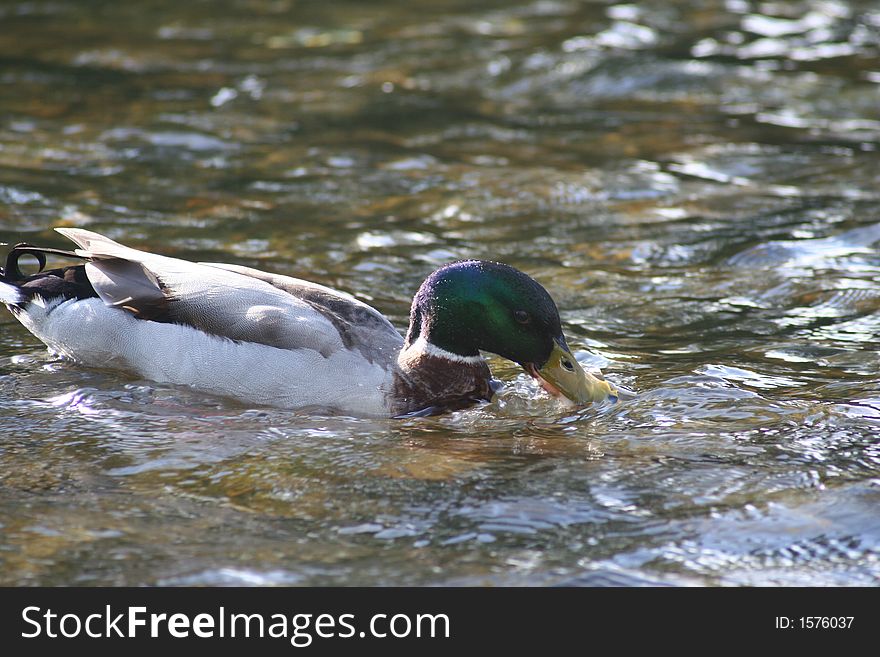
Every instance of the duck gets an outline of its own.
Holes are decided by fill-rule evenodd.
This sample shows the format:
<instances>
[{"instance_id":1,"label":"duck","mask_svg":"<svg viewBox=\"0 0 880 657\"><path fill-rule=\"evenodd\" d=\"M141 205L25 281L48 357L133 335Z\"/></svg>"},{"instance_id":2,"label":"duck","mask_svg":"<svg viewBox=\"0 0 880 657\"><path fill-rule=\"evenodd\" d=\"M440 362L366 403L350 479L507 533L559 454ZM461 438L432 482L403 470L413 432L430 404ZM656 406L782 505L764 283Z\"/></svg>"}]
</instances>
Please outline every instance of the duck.
<instances>
[{"instance_id":1,"label":"duck","mask_svg":"<svg viewBox=\"0 0 880 657\"><path fill-rule=\"evenodd\" d=\"M379 311L349 294L313 282L235 264L188 261L131 248L98 233L80 228L55 228L78 247L71 251L20 243L10 249L0 273L0 302L53 353L86 366L124 371L155 382L189 386L197 390L254 404L296 410L314 409L353 416L396 417L431 415L493 401L500 387L482 354L486 351L518 364L551 395L579 405L618 399L618 391L600 375L584 371L567 344L556 303L537 281L514 267L494 261L469 259L448 263L428 275L412 299L408 330L403 335ZM49 255L75 259L79 264L46 270ZM24 255L37 258L38 273L25 275L18 262Z\"/></svg>"}]
</instances>

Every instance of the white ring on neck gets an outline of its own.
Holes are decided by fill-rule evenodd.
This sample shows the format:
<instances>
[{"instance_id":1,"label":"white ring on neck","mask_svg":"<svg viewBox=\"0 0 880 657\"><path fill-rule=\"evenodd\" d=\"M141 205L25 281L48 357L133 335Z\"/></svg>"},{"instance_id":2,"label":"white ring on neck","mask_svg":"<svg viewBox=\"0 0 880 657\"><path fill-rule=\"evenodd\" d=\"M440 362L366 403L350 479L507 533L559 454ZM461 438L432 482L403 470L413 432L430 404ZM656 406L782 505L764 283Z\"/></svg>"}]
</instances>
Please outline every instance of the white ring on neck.
<instances>
[{"instance_id":1,"label":"white ring on neck","mask_svg":"<svg viewBox=\"0 0 880 657\"><path fill-rule=\"evenodd\" d=\"M407 351L413 350L414 352L424 354L428 356L445 359L453 362L472 365L478 364L483 362L483 357L479 355L471 356L463 356L443 349L427 341L424 336L420 336L416 341L411 344Z\"/></svg>"}]
</instances>

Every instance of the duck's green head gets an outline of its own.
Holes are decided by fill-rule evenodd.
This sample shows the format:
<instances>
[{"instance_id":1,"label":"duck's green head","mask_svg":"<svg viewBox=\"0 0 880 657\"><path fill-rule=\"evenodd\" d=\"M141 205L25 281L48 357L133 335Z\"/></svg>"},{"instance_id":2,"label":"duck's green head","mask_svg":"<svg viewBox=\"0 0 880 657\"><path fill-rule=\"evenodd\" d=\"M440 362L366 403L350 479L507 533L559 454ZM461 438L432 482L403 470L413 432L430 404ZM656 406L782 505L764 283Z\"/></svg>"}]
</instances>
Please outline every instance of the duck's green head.
<instances>
[{"instance_id":1,"label":"duck's green head","mask_svg":"<svg viewBox=\"0 0 880 657\"><path fill-rule=\"evenodd\" d=\"M616 398L618 392L606 382L584 371L569 349L563 334L557 307L547 291L531 277L510 266L490 261L468 260L446 265L433 273L425 280L413 300L407 346L422 338L430 345L460 359L478 357L480 350L491 352L517 363L554 395L562 395L578 403Z\"/></svg>"}]
</instances>

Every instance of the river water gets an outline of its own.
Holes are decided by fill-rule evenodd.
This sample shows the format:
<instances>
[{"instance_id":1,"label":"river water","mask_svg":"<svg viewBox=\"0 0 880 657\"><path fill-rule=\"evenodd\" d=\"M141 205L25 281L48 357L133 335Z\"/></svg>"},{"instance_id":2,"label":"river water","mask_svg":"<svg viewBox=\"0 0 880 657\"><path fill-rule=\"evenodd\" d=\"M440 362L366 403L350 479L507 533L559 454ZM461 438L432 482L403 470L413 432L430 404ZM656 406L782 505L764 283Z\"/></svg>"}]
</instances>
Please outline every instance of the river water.
<instances>
[{"instance_id":1,"label":"river water","mask_svg":"<svg viewBox=\"0 0 880 657\"><path fill-rule=\"evenodd\" d=\"M36 0L0 3L0 240L68 247L53 227L84 226L140 248L191 259L232 262L302 277L354 293L405 329L410 298L430 270L457 257L490 258L518 266L542 282L556 299L575 355L631 394L614 405L569 409L551 400L514 366L491 356L493 371L508 383L497 403L436 418L376 421L260 408L55 359L4 310L0 316L0 583L8 585L878 585L880 576L880 8L870 0L580 2L565 0L323 2L288 0L89 2Z\"/></svg>"}]
</instances>

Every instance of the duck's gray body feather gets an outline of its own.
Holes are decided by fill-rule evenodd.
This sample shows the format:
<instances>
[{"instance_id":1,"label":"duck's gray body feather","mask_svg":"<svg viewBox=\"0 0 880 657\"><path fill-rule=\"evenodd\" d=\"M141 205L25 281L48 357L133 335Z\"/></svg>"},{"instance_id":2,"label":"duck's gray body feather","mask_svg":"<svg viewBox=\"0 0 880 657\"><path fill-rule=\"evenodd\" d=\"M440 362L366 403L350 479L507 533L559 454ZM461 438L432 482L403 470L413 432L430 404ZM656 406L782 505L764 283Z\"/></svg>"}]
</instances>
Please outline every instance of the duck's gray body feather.
<instances>
[{"instance_id":1,"label":"duck's gray body feather","mask_svg":"<svg viewBox=\"0 0 880 657\"><path fill-rule=\"evenodd\" d=\"M58 352L90 365L121 367L151 379L182 384L259 403L292 408L317 407L363 415L385 415L394 407L390 398L403 338L379 312L350 296L310 282L233 265L191 262L134 250L88 230L57 229L80 247L76 253L88 259L85 272L99 299L48 299L37 297L19 306L18 317L32 332Z\"/></svg>"}]
</instances>

